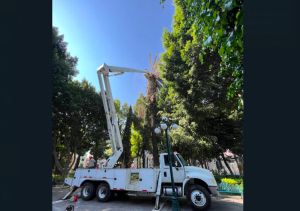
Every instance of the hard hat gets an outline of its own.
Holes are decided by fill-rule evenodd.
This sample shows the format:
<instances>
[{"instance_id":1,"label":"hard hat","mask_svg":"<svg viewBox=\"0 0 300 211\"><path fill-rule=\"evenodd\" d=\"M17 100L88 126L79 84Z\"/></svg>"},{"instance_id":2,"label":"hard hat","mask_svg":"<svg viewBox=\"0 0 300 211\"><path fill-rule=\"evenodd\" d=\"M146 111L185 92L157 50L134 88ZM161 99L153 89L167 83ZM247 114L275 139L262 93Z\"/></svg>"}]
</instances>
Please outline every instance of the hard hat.
<instances>
[{"instance_id":1,"label":"hard hat","mask_svg":"<svg viewBox=\"0 0 300 211\"><path fill-rule=\"evenodd\" d=\"M90 158L92 158L91 154L89 157Z\"/></svg>"}]
</instances>

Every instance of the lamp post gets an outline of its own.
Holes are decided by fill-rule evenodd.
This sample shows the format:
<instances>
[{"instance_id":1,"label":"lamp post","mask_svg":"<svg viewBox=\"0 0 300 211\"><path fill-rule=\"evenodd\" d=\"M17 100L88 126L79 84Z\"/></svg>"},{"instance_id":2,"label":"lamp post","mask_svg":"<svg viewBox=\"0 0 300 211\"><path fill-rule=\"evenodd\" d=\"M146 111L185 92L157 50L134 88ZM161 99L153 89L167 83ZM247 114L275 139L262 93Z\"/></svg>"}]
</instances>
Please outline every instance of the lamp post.
<instances>
[{"instance_id":1,"label":"lamp post","mask_svg":"<svg viewBox=\"0 0 300 211\"><path fill-rule=\"evenodd\" d=\"M168 136L170 132L170 130L172 125L172 129L176 130L178 127L178 126L174 121L170 120L167 119L167 117L163 117L161 123L156 126L155 133L160 133L160 128L163 130L165 130L166 140L167 149L168 155L169 164L171 180L172 190L172 211L180 211L179 203L178 202L178 198L175 192L174 182L173 175L172 165L169 146Z\"/></svg>"}]
</instances>

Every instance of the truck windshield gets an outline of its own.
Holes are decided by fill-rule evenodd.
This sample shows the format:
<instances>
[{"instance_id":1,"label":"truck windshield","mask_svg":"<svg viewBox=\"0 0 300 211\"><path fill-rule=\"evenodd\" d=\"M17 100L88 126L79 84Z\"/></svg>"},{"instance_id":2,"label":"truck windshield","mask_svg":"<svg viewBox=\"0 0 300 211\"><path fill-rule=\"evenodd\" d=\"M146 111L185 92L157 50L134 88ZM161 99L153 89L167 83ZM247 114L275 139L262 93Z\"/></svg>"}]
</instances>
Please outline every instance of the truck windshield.
<instances>
[{"instance_id":1,"label":"truck windshield","mask_svg":"<svg viewBox=\"0 0 300 211\"><path fill-rule=\"evenodd\" d=\"M180 154L177 154L177 156L183 165L184 166L189 166L187 164Z\"/></svg>"}]
</instances>

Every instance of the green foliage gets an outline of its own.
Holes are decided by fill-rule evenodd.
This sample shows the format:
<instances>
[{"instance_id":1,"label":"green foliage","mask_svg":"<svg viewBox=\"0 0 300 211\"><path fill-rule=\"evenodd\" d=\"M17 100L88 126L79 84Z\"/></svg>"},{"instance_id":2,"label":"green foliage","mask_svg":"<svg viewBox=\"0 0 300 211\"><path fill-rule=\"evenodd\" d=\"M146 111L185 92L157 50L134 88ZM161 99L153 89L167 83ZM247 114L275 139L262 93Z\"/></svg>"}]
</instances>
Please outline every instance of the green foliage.
<instances>
[{"instance_id":1,"label":"green foliage","mask_svg":"<svg viewBox=\"0 0 300 211\"><path fill-rule=\"evenodd\" d=\"M239 186L243 191L243 185L244 187L243 182L243 180Z\"/></svg>"},{"instance_id":2,"label":"green foliage","mask_svg":"<svg viewBox=\"0 0 300 211\"><path fill-rule=\"evenodd\" d=\"M152 132L151 129L151 119L150 112L148 104L145 109L144 128L143 126L143 145L145 150L153 151L151 150L152 146L152 142L150 141Z\"/></svg>"},{"instance_id":3,"label":"green foliage","mask_svg":"<svg viewBox=\"0 0 300 211\"><path fill-rule=\"evenodd\" d=\"M159 98L158 106L162 110L158 112L160 116L166 116L171 119L177 122L181 126L175 131L171 130L170 139L171 144L174 150L178 151L186 160L191 159L199 159L210 156L208 152L209 152L210 145L204 138L200 139L195 138L194 134L197 132L195 126L195 122L191 121L191 117L188 112L184 107L182 98L179 97L178 93L175 92L173 88L166 84L162 89L160 93ZM165 152L165 142L164 140L161 146L161 152ZM162 140L166 139L163 136ZM161 135L164 136L164 134Z\"/></svg>"},{"instance_id":4,"label":"green foliage","mask_svg":"<svg viewBox=\"0 0 300 211\"><path fill-rule=\"evenodd\" d=\"M145 114L147 103L147 102L145 98L141 92L140 91L139 96L136 100L136 102L134 106L133 107L134 113L136 117L141 125L142 127L144 123ZM136 128L139 125L135 125Z\"/></svg>"},{"instance_id":5,"label":"green foliage","mask_svg":"<svg viewBox=\"0 0 300 211\"><path fill-rule=\"evenodd\" d=\"M131 176L131 180L138 180L139 178L139 174L134 174Z\"/></svg>"},{"instance_id":6,"label":"green foliage","mask_svg":"<svg viewBox=\"0 0 300 211\"><path fill-rule=\"evenodd\" d=\"M73 81L73 77L78 73L76 66L78 59L75 57L71 57L66 48L67 44L63 40L63 35L59 35L57 28L53 27L52 30L52 139L53 153L57 169L61 172L63 177L67 175L71 165L71 158L76 154L82 154L91 147L95 154L101 145L108 136L105 116L101 94L96 92L95 88L86 80L84 78L81 82L77 81Z\"/></svg>"},{"instance_id":7,"label":"green foliage","mask_svg":"<svg viewBox=\"0 0 300 211\"><path fill-rule=\"evenodd\" d=\"M142 138L140 134L137 130L135 130L134 126L132 123L131 132L131 141L130 139L131 145L131 151L132 155L131 153L132 158L136 158L140 153L142 144Z\"/></svg>"},{"instance_id":8,"label":"green foliage","mask_svg":"<svg viewBox=\"0 0 300 211\"><path fill-rule=\"evenodd\" d=\"M222 56L217 52L205 47L205 52L202 48L206 45L202 37L196 35L197 31L194 24L186 24L189 18L188 13L176 3L175 13L173 17L173 31L164 30L163 39L163 44L165 51L162 56L162 64L160 68L162 78L166 80L167 86L161 88L158 105L161 110L160 115L178 121L180 128L176 131L172 132L170 136L174 139L174 143L178 145L180 154L181 152L186 159L195 159L199 158L200 161L209 160L218 156L228 148L234 153L242 154L243 149L242 134L242 111L235 111L238 106L239 98L234 95L229 102L226 96L230 84L234 82L235 77L231 75L224 77L218 77L222 60ZM200 62L199 55L201 55L204 62ZM212 8L214 4L210 3L209 7Z\"/></svg>"},{"instance_id":9,"label":"green foliage","mask_svg":"<svg viewBox=\"0 0 300 211\"><path fill-rule=\"evenodd\" d=\"M123 140L122 139L123 147L123 161L124 159L123 166L125 168L129 168L131 164L131 141L130 143L131 135L131 129L133 117L132 108L130 105L127 115L126 123L124 131Z\"/></svg>"},{"instance_id":10,"label":"green foliage","mask_svg":"<svg viewBox=\"0 0 300 211\"><path fill-rule=\"evenodd\" d=\"M118 123L120 128L121 137L123 137L125 126L127 118L127 116L129 112L129 105L126 101L122 106L122 108L120 110L116 111L118 119ZM118 104L120 102L119 100Z\"/></svg>"},{"instance_id":11,"label":"green foliage","mask_svg":"<svg viewBox=\"0 0 300 211\"><path fill-rule=\"evenodd\" d=\"M217 74L222 77L233 77L234 79L227 88L227 98L229 99L239 97L238 108L243 108L243 26L243 0L226 0L222 1L200 0L174 0L176 7L176 11L173 18L175 22L174 27L174 33L178 34L182 33L182 29L190 30L190 34L192 37L191 42L181 43L187 51L196 41L202 45L197 46L200 48L197 54L198 60L204 65L211 65L211 61L209 57L204 55L208 53L217 52L221 59L218 63L220 67ZM164 3L164 0L161 0L160 3ZM168 48L172 46L165 46ZM175 41L169 38L167 39Z\"/></svg>"},{"instance_id":12,"label":"green foliage","mask_svg":"<svg viewBox=\"0 0 300 211\"><path fill-rule=\"evenodd\" d=\"M114 99L114 104L117 115L118 117L118 115L122 115L121 111L120 113L121 104L120 100L116 99Z\"/></svg>"},{"instance_id":13,"label":"green foliage","mask_svg":"<svg viewBox=\"0 0 300 211\"><path fill-rule=\"evenodd\" d=\"M236 179L225 178L221 179L221 180L230 185L235 185L236 184L240 185L243 181L242 179Z\"/></svg>"},{"instance_id":14,"label":"green foliage","mask_svg":"<svg viewBox=\"0 0 300 211\"><path fill-rule=\"evenodd\" d=\"M68 178L74 178L74 174L70 174L69 173Z\"/></svg>"},{"instance_id":15,"label":"green foliage","mask_svg":"<svg viewBox=\"0 0 300 211\"><path fill-rule=\"evenodd\" d=\"M104 151L104 156L106 159L110 157L111 156L113 152L112 151L111 144L110 140L107 140L106 143L105 147L106 149Z\"/></svg>"},{"instance_id":16,"label":"green foliage","mask_svg":"<svg viewBox=\"0 0 300 211\"><path fill-rule=\"evenodd\" d=\"M54 179L57 185L58 184L62 184L63 183L63 179L61 175L52 175L52 181Z\"/></svg>"},{"instance_id":17,"label":"green foliage","mask_svg":"<svg viewBox=\"0 0 300 211\"><path fill-rule=\"evenodd\" d=\"M235 179L233 176L229 175L221 175L215 174L214 177L216 181L218 184L222 182L222 180L226 178L229 179L237 180L239 182L236 184L239 184L243 182L243 176L237 175L235 175Z\"/></svg>"}]
</instances>

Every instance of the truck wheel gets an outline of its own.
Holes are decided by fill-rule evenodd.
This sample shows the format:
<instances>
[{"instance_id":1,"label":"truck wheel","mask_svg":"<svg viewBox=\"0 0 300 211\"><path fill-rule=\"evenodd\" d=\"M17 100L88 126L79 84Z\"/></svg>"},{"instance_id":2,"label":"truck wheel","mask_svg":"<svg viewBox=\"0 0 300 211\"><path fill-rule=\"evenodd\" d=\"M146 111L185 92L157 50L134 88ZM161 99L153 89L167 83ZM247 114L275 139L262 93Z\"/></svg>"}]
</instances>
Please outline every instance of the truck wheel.
<instances>
[{"instance_id":1,"label":"truck wheel","mask_svg":"<svg viewBox=\"0 0 300 211\"><path fill-rule=\"evenodd\" d=\"M90 182L88 182L84 184L81 190L81 196L84 201L88 201L93 199L95 196L96 188L94 184Z\"/></svg>"},{"instance_id":2,"label":"truck wheel","mask_svg":"<svg viewBox=\"0 0 300 211\"><path fill-rule=\"evenodd\" d=\"M206 211L210 208L211 204L211 198L209 192L203 187L199 185L192 185L188 190L188 201L189 205L193 208L194 211Z\"/></svg>"},{"instance_id":3,"label":"truck wheel","mask_svg":"<svg viewBox=\"0 0 300 211\"><path fill-rule=\"evenodd\" d=\"M125 196L128 192L129 191L116 191L117 196L121 197Z\"/></svg>"},{"instance_id":4,"label":"truck wheel","mask_svg":"<svg viewBox=\"0 0 300 211\"><path fill-rule=\"evenodd\" d=\"M106 183L100 183L96 191L96 197L99 202L106 202L110 200L114 195L114 191L111 191L108 184Z\"/></svg>"}]
</instances>

